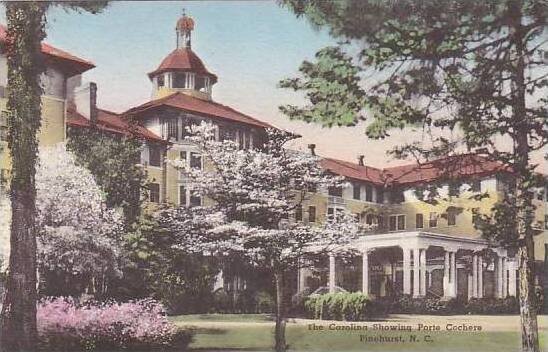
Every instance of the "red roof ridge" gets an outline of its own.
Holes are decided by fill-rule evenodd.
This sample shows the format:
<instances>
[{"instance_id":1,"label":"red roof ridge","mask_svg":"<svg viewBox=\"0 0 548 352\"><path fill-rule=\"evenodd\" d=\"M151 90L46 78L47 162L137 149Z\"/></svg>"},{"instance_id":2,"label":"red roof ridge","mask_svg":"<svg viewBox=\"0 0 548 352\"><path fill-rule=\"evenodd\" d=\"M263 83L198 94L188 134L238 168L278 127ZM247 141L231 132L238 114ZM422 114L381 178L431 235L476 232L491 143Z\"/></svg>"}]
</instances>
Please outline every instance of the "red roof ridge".
<instances>
[{"instance_id":1,"label":"red roof ridge","mask_svg":"<svg viewBox=\"0 0 548 352\"><path fill-rule=\"evenodd\" d=\"M154 107L165 104L170 104L170 101L179 98L187 100L178 104L178 107L174 101L171 106L199 114L202 114L214 117L221 118L245 124L249 124L259 126L265 128L276 128L275 126L257 119L241 112L235 109L212 100L200 98L180 92L174 92L166 96L149 101L135 107L129 109L122 114L125 115L133 115ZM180 106L193 101L197 101L205 105L200 107L192 106ZM207 111L208 106L219 109L226 112L224 115L217 111ZM230 116L230 114L234 114L237 116Z\"/></svg>"},{"instance_id":2,"label":"red roof ridge","mask_svg":"<svg viewBox=\"0 0 548 352\"><path fill-rule=\"evenodd\" d=\"M41 51L45 54L61 60L68 61L73 64L72 68L75 72L80 73L84 72L90 69L95 67L95 64L88 60L78 57L63 50L53 46L45 42L41 42ZM0 42L7 42L7 28L4 24L0 24ZM76 68L73 66L75 65L79 66Z\"/></svg>"}]
</instances>

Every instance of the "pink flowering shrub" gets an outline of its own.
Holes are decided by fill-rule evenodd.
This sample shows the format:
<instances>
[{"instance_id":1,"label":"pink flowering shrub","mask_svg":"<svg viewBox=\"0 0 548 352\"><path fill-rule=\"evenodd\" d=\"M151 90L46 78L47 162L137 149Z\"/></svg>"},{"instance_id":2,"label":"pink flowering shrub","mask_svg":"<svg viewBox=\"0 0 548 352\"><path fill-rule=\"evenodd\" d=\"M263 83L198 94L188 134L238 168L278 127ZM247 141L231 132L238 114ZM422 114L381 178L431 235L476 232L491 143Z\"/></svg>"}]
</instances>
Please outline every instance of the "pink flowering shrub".
<instances>
[{"instance_id":1,"label":"pink flowering shrub","mask_svg":"<svg viewBox=\"0 0 548 352\"><path fill-rule=\"evenodd\" d=\"M183 350L191 340L190 332L175 328L167 319L160 304L152 300L143 300L126 303L90 303L83 305L78 305L70 298L54 298L44 300L38 304L37 317L39 341L41 351L69 352L92 351L118 351L122 350L139 351L158 351Z\"/></svg>"}]
</instances>

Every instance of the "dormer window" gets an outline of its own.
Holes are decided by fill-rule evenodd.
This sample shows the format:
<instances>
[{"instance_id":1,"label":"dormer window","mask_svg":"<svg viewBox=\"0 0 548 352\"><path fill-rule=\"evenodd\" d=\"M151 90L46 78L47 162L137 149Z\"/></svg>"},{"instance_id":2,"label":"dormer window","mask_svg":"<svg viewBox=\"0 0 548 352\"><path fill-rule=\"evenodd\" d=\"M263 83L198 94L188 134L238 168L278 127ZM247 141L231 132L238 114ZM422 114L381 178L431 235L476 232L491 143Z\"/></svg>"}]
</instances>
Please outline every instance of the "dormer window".
<instances>
[{"instance_id":1,"label":"dormer window","mask_svg":"<svg viewBox=\"0 0 548 352\"><path fill-rule=\"evenodd\" d=\"M165 86L165 82L164 75L158 75L157 78L157 85L160 89L160 87L164 87Z\"/></svg>"}]
</instances>

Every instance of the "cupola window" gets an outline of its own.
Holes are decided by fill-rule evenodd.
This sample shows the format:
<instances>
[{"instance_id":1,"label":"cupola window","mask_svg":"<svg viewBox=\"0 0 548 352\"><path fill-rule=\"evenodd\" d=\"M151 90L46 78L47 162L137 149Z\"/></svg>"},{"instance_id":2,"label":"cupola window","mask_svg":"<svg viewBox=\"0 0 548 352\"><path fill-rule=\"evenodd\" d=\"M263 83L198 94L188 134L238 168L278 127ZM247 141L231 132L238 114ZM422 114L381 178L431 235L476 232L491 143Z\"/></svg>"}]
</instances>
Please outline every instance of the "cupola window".
<instances>
[{"instance_id":1,"label":"cupola window","mask_svg":"<svg viewBox=\"0 0 548 352\"><path fill-rule=\"evenodd\" d=\"M186 76L187 76L186 73L175 73L173 77L173 88L186 88L186 81L187 83Z\"/></svg>"},{"instance_id":2,"label":"cupola window","mask_svg":"<svg viewBox=\"0 0 548 352\"><path fill-rule=\"evenodd\" d=\"M163 87L165 86L165 82L164 75L158 75L157 78L157 86L159 87Z\"/></svg>"}]
</instances>

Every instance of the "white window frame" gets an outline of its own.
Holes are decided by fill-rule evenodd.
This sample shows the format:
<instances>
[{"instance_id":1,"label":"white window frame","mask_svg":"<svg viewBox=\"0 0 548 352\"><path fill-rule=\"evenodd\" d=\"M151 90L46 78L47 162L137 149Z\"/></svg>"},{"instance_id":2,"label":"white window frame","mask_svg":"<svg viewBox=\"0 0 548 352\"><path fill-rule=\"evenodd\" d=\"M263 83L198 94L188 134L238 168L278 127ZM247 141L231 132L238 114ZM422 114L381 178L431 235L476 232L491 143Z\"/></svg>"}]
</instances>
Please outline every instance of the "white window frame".
<instances>
[{"instance_id":1,"label":"white window frame","mask_svg":"<svg viewBox=\"0 0 548 352\"><path fill-rule=\"evenodd\" d=\"M388 216L388 231L391 232L405 231L407 228L406 214L392 214ZM391 230L390 227L390 220L393 216L396 220L395 225L396 225L395 230ZM402 215L404 219L403 224L403 229L399 229L399 224L398 220Z\"/></svg>"}]
</instances>

